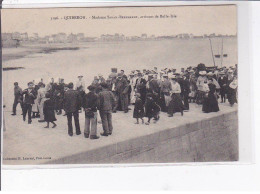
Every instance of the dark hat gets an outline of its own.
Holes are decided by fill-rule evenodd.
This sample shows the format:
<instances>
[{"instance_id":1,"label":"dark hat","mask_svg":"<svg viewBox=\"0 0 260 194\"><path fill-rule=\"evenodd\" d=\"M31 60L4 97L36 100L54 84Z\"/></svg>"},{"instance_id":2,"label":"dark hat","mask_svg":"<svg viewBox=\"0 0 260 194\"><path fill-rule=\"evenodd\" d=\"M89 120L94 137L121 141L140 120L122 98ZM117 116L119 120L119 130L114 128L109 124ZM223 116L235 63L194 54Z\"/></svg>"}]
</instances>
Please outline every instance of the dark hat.
<instances>
[{"instance_id":1,"label":"dark hat","mask_svg":"<svg viewBox=\"0 0 260 194\"><path fill-rule=\"evenodd\" d=\"M14 82L14 85L18 85L18 82Z\"/></svg>"},{"instance_id":2,"label":"dark hat","mask_svg":"<svg viewBox=\"0 0 260 194\"><path fill-rule=\"evenodd\" d=\"M111 72L117 73L117 68L111 68Z\"/></svg>"},{"instance_id":3,"label":"dark hat","mask_svg":"<svg viewBox=\"0 0 260 194\"><path fill-rule=\"evenodd\" d=\"M108 84L103 82L100 84L102 88L108 88Z\"/></svg>"},{"instance_id":4,"label":"dark hat","mask_svg":"<svg viewBox=\"0 0 260 194\"><path fill-rule=\"evenodd\" d=\"M153 97L153 95L151 93L147 93L146 97Z\"/></svg>"},{"instance_id":5,"label":"dark hat","mask_svg":"<svg viewBox=\"0 0 260 194\"><path fill-rule=\"evenodd\" d=\"M51 96L49 92L48 91L45 95L46 98L50 98Z\"/></svg>"},{"instance_id":6,"label":"dark hat","mask_svg":"<svg viewBox=\"0 0 260 194\"><path fill-rule=\"evenodd\" d=\"M96 88L92 85L91 85L86 88L90 91L96 90L94 89Z\"/></svg>"},{"instance_id":7,"label":"dark hat","mask_svg":"<svg viewBox=\"0 0 260 194\"><path fill-rule=\"evenodd\" d=\"M27 86L28 85L33 84L33 82L28 82Z\"/></svg>"},{"instance_id":8,"label":"dark hat","mask_svg":"<svg viewBox=\"0 0 260 194\"><path fill-rule=\"evenodd\" d=\"M73 84L71 81L68 85L68 88L72 89L74 85Z\"/></svg>"}]
</instances>

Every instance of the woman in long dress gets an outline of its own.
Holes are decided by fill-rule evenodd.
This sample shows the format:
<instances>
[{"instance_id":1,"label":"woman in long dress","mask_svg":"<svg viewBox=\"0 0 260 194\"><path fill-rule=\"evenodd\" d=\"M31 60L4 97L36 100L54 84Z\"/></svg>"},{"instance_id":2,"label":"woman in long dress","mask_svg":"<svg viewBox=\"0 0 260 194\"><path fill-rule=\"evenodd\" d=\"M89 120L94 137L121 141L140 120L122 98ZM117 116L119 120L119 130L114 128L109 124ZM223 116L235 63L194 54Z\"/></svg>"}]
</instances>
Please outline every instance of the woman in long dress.
<instances>
[{"instance_id":1,"label":"woman in long dress","mask_svg":"<svg viewBox=\"0 0 260 194\"><path fill-rule=\"evenodd\" d=\"M181 91L181 88L178 82L177 81L176 77L172 76L174 77L171 77L171 98L172 98L170 102L169 101L168 112L168 117L172 117L174 113L179 112L181 112L182 117L183 116L184 104L183 106L182 100L180 95Z\"/></svg>"},{"instance_id":2,"label":"woman in long dress","mask_svg":"<svg viewBox=\"0 0 260 194\"><path fill-rule=\"evenodd\" d=\"M227 83L228 87L227 92L227 97L231 107L232 105L233 107L234 103L237 103L237 99L236 95L237 91L237 87L238 83L237 82L237 78L235 77L229 77Z\"/></svg>"},{"instance_id":3,"label":"woman in long dress","mask_svg":"<svg viewBox=\"0 0 260 194\"><path fill-rule=\"evenodd\" d=\"M217 112L219 111L219 109L216 93L216 86L217 85L213 84L213 81L211 77L208 81L208 91L205 95L203 103L202 110L204 113Z\"/></svg>"}]
</instances>

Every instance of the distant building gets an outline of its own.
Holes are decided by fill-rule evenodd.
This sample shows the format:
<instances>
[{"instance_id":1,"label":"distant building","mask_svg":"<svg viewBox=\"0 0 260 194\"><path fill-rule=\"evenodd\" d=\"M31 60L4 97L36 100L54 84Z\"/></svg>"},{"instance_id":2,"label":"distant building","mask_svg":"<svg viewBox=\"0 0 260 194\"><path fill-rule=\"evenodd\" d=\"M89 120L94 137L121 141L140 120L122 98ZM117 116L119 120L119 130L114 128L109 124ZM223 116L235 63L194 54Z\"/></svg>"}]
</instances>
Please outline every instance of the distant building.
<instances>
[{"instance_id":1,"label":"distant building","mask_svg":"<svg viewBox=\"0 0 260 194\"><path fill-rule=\"evenodd\" d=\"M152 35L148 38L152 39L155 39L155 35Z\"/></svg>"},{"instance_id":2,"label":"distant building","mask_svg":"<svg viewBox=\"0 0 260 194\"><path fill-rule=\"evenodd\" d=\"M20 36L21 40L26 41L28 41L29 40L28 35L28 33L21 33Z\"/></svg>"},{"instance_id":3,"label":"distant building","mask_svg":"<svg viewBox=\"0 0 260 194\"><path fill-rule=\"evenodd\" d=\"M147 34L142 34L141 37L143 39L147 39Z\"/></svg>"},{"instance_id":4,"label":"distant building","mask_svg":"<svg viewBox=\"0 0 260 194\"><path fill-rule=\"evenodd\" d=\"M19 40L21 40L21 34L19 32L15 32L13 33L12 34L12 39Z\"/></svg>"},{"instance_id":5,"label":"distant building","mask_svg":"<svg viewBox=\"0 0 260 194\"><path fill-rule=\"evenodd\" d=\"M38 33L33 33L33 36L36 41L40 38L39 37Z\"/></svg>"},{"instance_id":6,"label":"distant building","mask_svg":"<svg viewBox=\"0 0 260 194\"><path fill-rule=\"evenodd\" d=\"M84 37L84 33L79 33L75 36L77 36L77 40L80 41L84 41L85 35Z\"/></svg>"},{"instance_id":7,"label":"distant building","mask_svg":"<svg viewBox=\"0 0 260 194\"><path fill-rule=\"evenodd\" d=\"M1 46L4 47L13 47L17 46L17 42L18 44L17 40L12 39L12 33L2 33L2 37Z\"/></svg>"},{"instance_id":8,"label":"distant building","mask_svg":"<svg viewBox=\"0 0 260 194\"><path fill-rule=\"evenodd\" d=\"M131 36L131 40L135 40L133 41L139 40L142 38L138 36Z\"/></svg>"},{"instance_id":9,"label":"distant building","mask_svg":"<svg viewBox=\"0 0 260 194\"><path fill-rule=\"evenodd\" d=\"M13 39L12 38L12 33L2 33L2 40L4 41Z\"/></svg>"},{"instance_id":10,"label":"distant building","mask_svg":"<svg viewBox=\"0 0 260 194\"><path fill-rule=\"evenodd\" d=\"M86 37L85 36L84 41L89 42L93 42L97 40L97 38L95 37Z\"/></svg>"},{"instance_id":11,"label":"distant building","mask_svg":"<svg viewBox=\"0 0 260 194\"><path fill-rule=\"evenodd\" d=\"M68 35L67 40L68 42L72 43L73 42L77 42L78 38L77 40L77 35L72 33Z\"/></svg>"},{"instance_id":12,"label":"distant building","mask_svg":"<svg viewBox=\"0 0 260 194\"><path fill-rule=\"evenodd\" d=\"M67 41L67 35L64 33L59 33L57 34L53 34L51 37L53 38L53 42L58 43L66 43Z\"/></svg>"}]
</instances>

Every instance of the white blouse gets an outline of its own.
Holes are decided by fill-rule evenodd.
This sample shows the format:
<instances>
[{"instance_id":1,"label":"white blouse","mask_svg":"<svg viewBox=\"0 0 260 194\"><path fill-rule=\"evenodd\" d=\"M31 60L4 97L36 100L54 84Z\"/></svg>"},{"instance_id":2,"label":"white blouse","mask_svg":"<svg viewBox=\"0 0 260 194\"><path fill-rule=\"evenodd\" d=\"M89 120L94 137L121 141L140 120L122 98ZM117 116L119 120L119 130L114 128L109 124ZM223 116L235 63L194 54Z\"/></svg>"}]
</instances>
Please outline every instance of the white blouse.
<instances>
[{"instance_id":1,"label":"white blouse","mask_svg":"<svg viewBox=\"0 0 260 194\"><path fill-rule=\"evenodd\" d=\"M171 80L171 93L181 93L181 89L179 83L175 82L177 83L173 83Z\"/></svg>"}]
</instances>

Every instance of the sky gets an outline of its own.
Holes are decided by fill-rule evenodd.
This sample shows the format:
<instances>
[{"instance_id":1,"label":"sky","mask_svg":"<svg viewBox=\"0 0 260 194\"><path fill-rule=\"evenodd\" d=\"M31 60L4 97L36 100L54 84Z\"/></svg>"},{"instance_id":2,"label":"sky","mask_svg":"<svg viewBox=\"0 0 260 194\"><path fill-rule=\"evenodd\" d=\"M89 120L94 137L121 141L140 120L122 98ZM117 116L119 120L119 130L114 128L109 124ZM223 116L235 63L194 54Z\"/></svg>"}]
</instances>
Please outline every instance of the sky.
<instances>
[{"instance_id":1,"label":"sky","mask_svg":"<svg viewBox=\"0 0 260 194\"><path fill-rule=\"evenodd\" d=\"M128 36L139 36L144 33L157 36L165 36L176 35L182 33L191 33L195 35L212 34L210 33L220 34L237 35L237 14L235 5L224 5L220 6L183 6L161 7L135 7L103 8L59 8L25 9L2 9L2 32L26 32L30 35L37 33L42 36L63 32L67 34L72 33L83 33L87 36L92 37L97 37L103 34L112 34L119 33ZM118 17L119 15L126 16L137 16L140 18L126 19L91 19L93 15L96 17L100 16L105 17L109 16L114 17ZM64 20L65 16L85 16L86 19L74 20ZM155 17L157 14L158 18L141 18L141 16L151 16ZM175 16L177 17L160 18L160 15ZM60 18L57 20L50 20L56 17Z\"/></svg>"}]
</instances>

